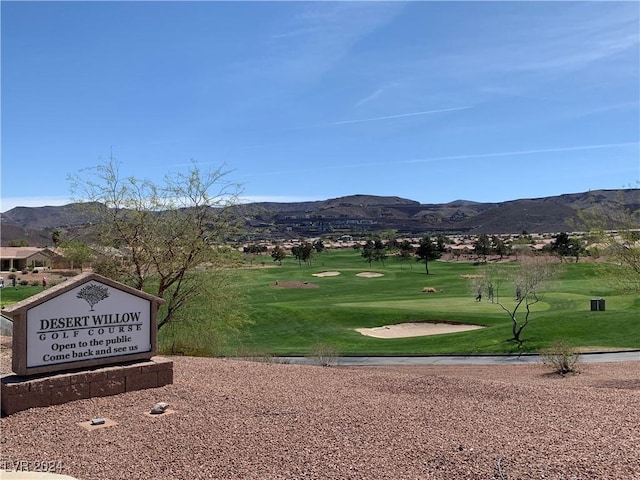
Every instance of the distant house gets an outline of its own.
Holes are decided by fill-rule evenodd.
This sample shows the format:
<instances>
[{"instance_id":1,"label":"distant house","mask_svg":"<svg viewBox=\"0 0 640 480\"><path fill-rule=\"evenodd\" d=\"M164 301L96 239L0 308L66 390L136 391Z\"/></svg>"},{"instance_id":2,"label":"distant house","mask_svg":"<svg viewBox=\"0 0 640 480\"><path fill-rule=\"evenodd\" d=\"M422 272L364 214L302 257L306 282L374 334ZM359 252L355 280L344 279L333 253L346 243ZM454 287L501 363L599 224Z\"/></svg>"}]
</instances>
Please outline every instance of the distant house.
<instances>
[{"instance_id":1,"label":"distant house","mask_svg":"<svg viewBox=\"0 0 640 480\"><path fill-rule=\"evenodd\" d=\"M447 250L452 253L457 252L462 254L466 254L473 253L475 249L473 245L469 244L453 244L455 245L451 245L447 246Z\"/></svg>"},{"instance_id":2,"label":"distant house","mask_svg":"<svg viewBox=\"0 0 640 480\"><path fill-rule=\"evenodd\" d=\"M29 268L55 268L66 267L68 262L60 255L48 248L26 247L0 247L0 271L23 270Z\"/></svg>"}]
</instances>

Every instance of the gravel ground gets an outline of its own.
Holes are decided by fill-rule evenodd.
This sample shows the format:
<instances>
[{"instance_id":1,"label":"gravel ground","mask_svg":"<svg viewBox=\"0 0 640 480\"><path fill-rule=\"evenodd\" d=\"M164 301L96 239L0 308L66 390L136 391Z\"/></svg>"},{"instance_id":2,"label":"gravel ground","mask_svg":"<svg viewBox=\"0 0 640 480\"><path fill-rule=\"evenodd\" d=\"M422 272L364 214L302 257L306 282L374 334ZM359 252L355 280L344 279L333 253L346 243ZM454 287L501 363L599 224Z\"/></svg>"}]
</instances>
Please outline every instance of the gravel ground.
<instances>
[{"instance_id":1,"label":"gravel ground","mask_svg":"<svg viewBox=\"0 0 640 480\"><path fill-rule=\"evenodd\" d=\"M368 479L500 479L640 479L640 362L582 365L582 373L564 378L549 374L543 365L491 366L324 367L182 357L174 357L174 385L115 396L83 400L57 406L24 411L1 419L0 458L5 466L51 461L55 471L81 479ZM117 422L115 426L89 431L76 424L101 416ZM169 402L176 413L151 418L145 414L158 401Z\"/></svg>"}]
</instances>

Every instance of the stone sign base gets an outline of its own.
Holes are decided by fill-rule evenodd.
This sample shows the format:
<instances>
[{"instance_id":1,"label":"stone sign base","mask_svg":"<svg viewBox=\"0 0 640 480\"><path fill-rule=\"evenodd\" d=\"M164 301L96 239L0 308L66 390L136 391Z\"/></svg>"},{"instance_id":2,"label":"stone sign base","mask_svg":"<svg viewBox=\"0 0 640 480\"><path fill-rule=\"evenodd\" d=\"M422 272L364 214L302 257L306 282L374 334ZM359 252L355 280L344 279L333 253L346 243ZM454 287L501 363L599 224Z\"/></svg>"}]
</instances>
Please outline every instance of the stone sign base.
<instances>
[{"instance_id":1,"label":"stone sign base","mask_svg":"<svg viewBox=\"0 0 640 480\"><path fill-rule=\"evenodd\" d=\"M8 415L31 408L51 406L81 399L114 395L143 389L160 387L173 383L173 361L160 357L154 357L149 360L130 364L105 367L92 370L87 370L34 377L23 377L15 375L2 376L1 381L1 407L2 415Z\"/></svg>"}]
</instances>

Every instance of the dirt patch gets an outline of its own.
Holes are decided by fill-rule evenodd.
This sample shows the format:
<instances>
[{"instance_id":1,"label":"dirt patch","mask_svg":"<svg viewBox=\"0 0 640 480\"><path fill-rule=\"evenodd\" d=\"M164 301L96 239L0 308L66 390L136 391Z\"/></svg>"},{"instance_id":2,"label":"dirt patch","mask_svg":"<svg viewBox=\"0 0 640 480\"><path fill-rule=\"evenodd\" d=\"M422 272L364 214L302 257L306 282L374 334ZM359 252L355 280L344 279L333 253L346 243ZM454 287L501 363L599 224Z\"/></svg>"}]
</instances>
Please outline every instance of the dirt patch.
<instances>
[{"instance_id":1,"label":"dirt patch","mask_svg":"<svg viewBox=\"0 0 640 480\"><path fill-rule=\"evenodd\" d=\"M323 272L312 274L312 276L317 277L331 277L340 275L340 272L336 271L326 271L328 272Z\"/></svg>"},{"instance_id":2,"label":"dirt patch","mask_svg":"<svg viewBox=\"0 0 640 480\"><path fill-rule=\"evenodd\" d=\"M459 278L466 279L478 279L485 278L485 275L479 274L464 274L459 276L461 277Z\"/></svg>"},{"instance_id":3,"label":"dirt patch","mask_svg":"<svg viewBox=\"0 0 640 480\"><path fill-rule=\"evenodd\" d=\"M449 333L455 333L480 329L485 327L478 325L460 324L441 322L412 322L371 328L365 328L355 329L361 334L377 338L401 338L434 335Z\"/></svg>"},{"instance_id":4,"label":"dirt patch","mask_svg":"<svg viewBox=\"0 0 640 480\"><path fill-rule=\"evenodd\" d=\"M376 272L362 272L355 275L359 277L369 278L373 278L380 277L384 276L384 274Z\"/></svg>"},{"instance_id":5,"label":"dirt patch","mask_svg":"<svg viewBox=\"0 0 640 480\"><path fill-rule=\"evenodd\" d=\"M300 289L311 288L316 288L320 287L316 284L307 282L283 282L277 281L273 283L272 282L271 286L281 288L296 288Z\"/></svg>"},{"instance_id":6,"label":"dirt patch","mask_svg":"<svg viewBox=\"0 0 640 480\"><path fill-rule=\"evenodd\" d=\"M594 383L593 386L597 388L627 389L630 390L640 390L640 379L632 379L630 380L604 380Z\"/></svg>"}]
</instances>

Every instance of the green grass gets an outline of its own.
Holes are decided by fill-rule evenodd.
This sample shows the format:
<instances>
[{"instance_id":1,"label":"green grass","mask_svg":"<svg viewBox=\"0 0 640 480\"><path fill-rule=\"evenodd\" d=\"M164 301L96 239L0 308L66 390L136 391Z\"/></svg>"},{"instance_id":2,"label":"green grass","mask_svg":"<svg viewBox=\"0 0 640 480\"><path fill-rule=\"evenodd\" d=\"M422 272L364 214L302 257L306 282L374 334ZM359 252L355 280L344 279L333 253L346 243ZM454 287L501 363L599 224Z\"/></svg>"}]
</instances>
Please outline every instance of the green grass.
<instances>
[{"instance_id":1,"label":"green grass","mask_svg":"<svg viewBox=\"0 0 640 480\"><path fill-rule=\"evenodd\" d=\"M615 291L609 279L616 274L616 266L589 263L567 264L563 272L532 310L531 321L523 332L524 345L520 348L511 340L511 322L509 317L497 304L475 302L471 281L460 276L482 274L484 266L465 263L430 262L430 275L426 276L423 263L403 264L394 259L369 265L355 251L331 251L317 255L311 266L300 266L290 258L280 267L245 270L242 281L247 285L250 313L253 324L245 328L227 347L228 354L239 348L281 355L307 354L319 343L333 345L342 355L414 355L427 354L536 352L560 340L580 348L640 348L640 301L633 295ZM434 321L439 320L485 325L484 329L461 333L398 339L378 339L362 335L353 329L414 321ZM288 289L271 286L276 282L308 282L316 284L318 288ZM506 307L514 306L513 287L504 284L498 293ZM590 299L606 298L606 312L590 312ZM364 271L376 271L385 275L378 278L360 278L355 275ZM340 271L341 275L334 277L315 277L311 274L331 270ZM422 293L422 287L435 287L438 293ZM265 257L265 266L273 265L269 257Z\"/></svg>"},{"instance_id":2,"label":"green grass","mask_svg":"<svg viewBox=\"0 0 640 480\"><path fill-rule=\"evenodd\" d=\"M596 349L617 349L640 348L640 300L637 296L616 290L614 279L618 271L615 265L587 263L568 264L532 310L531 321L524 331L522 349L512 341L510 317L497 305L484 300L480 303L474 301L475 292L469 280L460 276L483 274L484 266L465 263L429 262L430 275L426 276L424 265L416 262L402 263L395 259L369 265L353 250L325 252L316 256L311 266L301 266L289 257L279 267L266 255L263 260L265 268L247 268L236 272L246 293L246 304L252 323L244 326L216 351L226 355L246 354L267 355L309 355L321 345L331 347L343 355L489 354L496 353L537 352L561 340L574 347ZM484 329L460 333L397 339L378 339L362 335L354 329L415 321L440 321L482 324ZM37 287L20 286L17 290L6 288L1 293L3 306L43 290ZM507 308L514 305L514 287L504 283L496 293ZM188 313L194 318L215 317L216 313L200 305L193 305ZM319 288L281 288L272 286L276 282L307 282L316 284ZM601 297L606 299L606 311L590 312L590 299ZM374 270L385 275L377 278L359 278L356 273ZM340 271L341 275L333 277L313 277L313 273ZM423 287L434 287L438 293L422 293ZM202 332L193 333L202 338Z\"/></svg>"},{"instance_id":3,"label":"green grass","mask_svg":"<svg viewBox=\"0 0 640 480\"><path fill-rule=\"evenodd\" d=\"M5 279L5 287L0 290L0 305L3 307L17 302L34 295L43 291L43 287L39 286L17 285L15 288L10 285L10 280L8 286Z\"/></svg>"}]
</instances>

